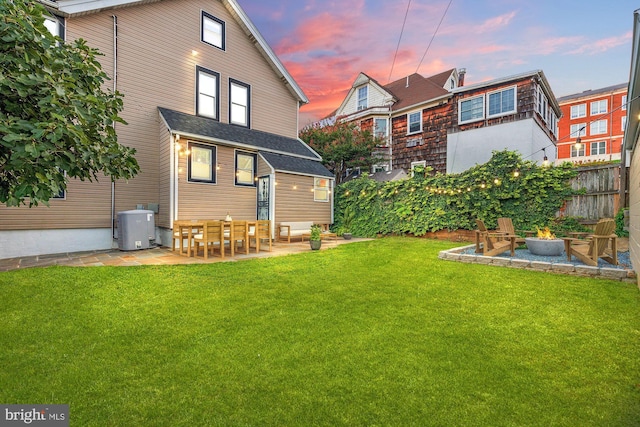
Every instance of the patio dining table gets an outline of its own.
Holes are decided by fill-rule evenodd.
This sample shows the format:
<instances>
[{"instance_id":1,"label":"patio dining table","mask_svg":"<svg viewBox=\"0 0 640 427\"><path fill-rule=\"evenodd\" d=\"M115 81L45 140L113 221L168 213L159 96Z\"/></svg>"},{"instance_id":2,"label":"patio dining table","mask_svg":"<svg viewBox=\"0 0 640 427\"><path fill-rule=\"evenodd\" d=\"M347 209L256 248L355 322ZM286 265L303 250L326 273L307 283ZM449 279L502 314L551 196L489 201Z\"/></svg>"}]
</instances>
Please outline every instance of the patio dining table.
<instances>
[{"instance_id":1,"label":"patio dining table","mask_svg":"<svg viewBox=\"0 0 640 427\"><path fill-rule=\"evenodd\" d=\"M174 220L173 225L179 236L186 236L187 243L186 252L185 254L183 242L184 238L180 238L179 249L179 254L190 257L192 252L194 235L200 233L203 229L206 222L211 221L217 221L212 219L206 220ZM224 235L229 237L230 241L232 240L233 226L234 221L220 220L223 226ZM247 236L245 236L245 241L247 245L249 244L248 239L248 230L252 227L257 227L257 220L241 220L247 222ZM231 255L234 256L233 244L231 242Z\"/></svg>"}]
</instances>

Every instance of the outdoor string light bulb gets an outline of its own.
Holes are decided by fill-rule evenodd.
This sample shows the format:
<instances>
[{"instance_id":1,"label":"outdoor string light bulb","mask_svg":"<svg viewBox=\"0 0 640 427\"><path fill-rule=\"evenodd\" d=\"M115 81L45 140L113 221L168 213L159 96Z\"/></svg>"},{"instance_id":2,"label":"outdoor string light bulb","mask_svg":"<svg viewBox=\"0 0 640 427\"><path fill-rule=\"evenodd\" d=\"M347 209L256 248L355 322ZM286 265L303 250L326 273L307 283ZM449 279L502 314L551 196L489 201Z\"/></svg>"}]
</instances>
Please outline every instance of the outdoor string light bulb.
<instances>
[{"instance_id":1,"label":"outdoor string light bulb","mask_svg":"<svg viewBox=\"0 0 640 427\"><path fill-rule=\"evenodd\" d=\"M574 145L576 150L580 150L582 148L581 139L582 138L578 137Z\"/></svg>"}]
</instances>

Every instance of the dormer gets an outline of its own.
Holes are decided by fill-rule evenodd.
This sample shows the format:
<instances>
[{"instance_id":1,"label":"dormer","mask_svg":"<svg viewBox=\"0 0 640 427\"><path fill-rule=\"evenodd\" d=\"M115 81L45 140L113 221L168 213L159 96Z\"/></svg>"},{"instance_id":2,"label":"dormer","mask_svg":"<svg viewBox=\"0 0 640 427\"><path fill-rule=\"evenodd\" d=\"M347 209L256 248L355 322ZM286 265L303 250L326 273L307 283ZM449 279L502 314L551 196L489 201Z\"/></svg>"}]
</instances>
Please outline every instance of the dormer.
<instances>
[{"instance_id":1,"label":"dormer","mask_svg":"<svg viewBox=\"0 0 640 427\"><path fill-rule=\"evenodd\" d=\"M386 90L374 79L368 76L364 73L360 73L353 83L349 92L336 112L336 116L345 116L357 113L362 113L381 108L388 108L395 100L392 94Z\"/></svg>"}]
</instances>

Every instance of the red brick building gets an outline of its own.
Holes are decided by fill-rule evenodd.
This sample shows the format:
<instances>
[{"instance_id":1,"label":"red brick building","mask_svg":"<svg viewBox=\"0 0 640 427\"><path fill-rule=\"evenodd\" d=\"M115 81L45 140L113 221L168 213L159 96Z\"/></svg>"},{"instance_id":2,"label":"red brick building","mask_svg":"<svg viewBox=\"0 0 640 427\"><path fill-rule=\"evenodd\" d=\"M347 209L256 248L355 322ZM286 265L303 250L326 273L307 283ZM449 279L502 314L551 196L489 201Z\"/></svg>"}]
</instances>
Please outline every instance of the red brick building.
<instances>
[{"instance_id":1,"label":"red brick building","mask_svg":"<svg viewBox=\"0 0 640 427\"><path fill-rule=\"evenodd\" d=\"M596 161L602 161L619 160L626 122L627 83L616 85L594 90L588 90L581 93L565 96L558 99L563 114L559 124L559 133L557 162L569 161L576 163L586 163ZM576 144L579 137L580 143Z\"/></svg>"}]
</instances>

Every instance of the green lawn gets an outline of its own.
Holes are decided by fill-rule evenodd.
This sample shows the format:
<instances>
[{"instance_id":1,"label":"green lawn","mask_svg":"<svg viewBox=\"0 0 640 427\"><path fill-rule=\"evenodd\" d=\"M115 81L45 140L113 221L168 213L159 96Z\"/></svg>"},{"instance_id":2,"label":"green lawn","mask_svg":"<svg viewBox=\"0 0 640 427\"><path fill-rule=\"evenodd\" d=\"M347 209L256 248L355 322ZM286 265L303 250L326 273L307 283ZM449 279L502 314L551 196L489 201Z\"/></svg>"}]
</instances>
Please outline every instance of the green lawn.
<instances>
[{"instance_id":1,"label":"green lawn","mask_svg":"<svg viewBox=\"0 0 640 427\"><path fill-rule=\"evenodd\" d=\"M28 269L0 274L0 403L69 403L71 426L544 426L636 426L640 424L640 292L634 284L438 260L437 253L453 243L405 238L388 238L284 257L207 265Z\"/></svg>"}]
</instances>

